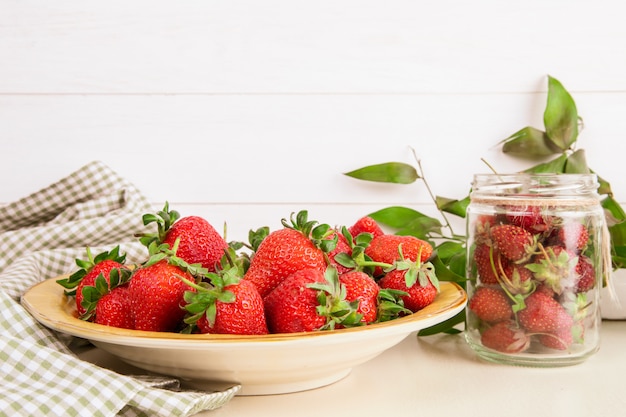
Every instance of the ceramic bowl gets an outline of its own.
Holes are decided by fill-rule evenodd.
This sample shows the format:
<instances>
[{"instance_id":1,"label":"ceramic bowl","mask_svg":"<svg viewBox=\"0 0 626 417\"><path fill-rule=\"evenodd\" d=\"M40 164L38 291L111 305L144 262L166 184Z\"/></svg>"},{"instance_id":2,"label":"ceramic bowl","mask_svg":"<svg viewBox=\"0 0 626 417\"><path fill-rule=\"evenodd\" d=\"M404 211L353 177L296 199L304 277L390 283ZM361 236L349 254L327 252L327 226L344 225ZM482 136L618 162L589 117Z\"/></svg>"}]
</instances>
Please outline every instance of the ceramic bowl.
<instances>
[{"instance_id":1,"label":"ceramic bowl","mask_svg":"<svg viewBox=\"0 0 626 417\"><path fill-rule=\"evenodd\" d=\"M320 332L280 334L256 336L212 335L189 335L120 329L86 322L76 318L74 301L65 297L61 286L53 278L33 286L22 298L22 304L42 324L54 330L84 339L124 361L139 368L161 374L178 377L183 385L195 389L212 391L224 389L235 384L242 384L238 395L258 395L286 393L307 390L331 384L347 376L352 368L371 359L405 339L408 335L446 320L463 310L467 300L464 290L454 283L442 282L440 292L433 303L417 313L391 321L362 327Z\"/></svg>"}]
</instances>

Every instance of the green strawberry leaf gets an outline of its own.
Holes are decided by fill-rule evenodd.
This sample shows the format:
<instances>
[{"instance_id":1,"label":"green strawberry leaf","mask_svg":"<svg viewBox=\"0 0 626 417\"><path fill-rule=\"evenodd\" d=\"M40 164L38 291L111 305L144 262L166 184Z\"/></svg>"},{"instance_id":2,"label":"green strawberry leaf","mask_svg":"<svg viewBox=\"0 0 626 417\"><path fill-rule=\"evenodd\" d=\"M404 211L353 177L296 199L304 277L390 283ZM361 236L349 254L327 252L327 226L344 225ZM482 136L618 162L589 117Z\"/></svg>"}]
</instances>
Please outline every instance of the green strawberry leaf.
<instances>
[{"instance_id":1,"label":"green strawberry leaf","mask_svg":"<svg viewBox=\"0 0 626 417\"><path fill-rule=\"evenodd\" d=\"M343 174L357 179L375 182L380 182L402 184L411 184L420 178L415 168L408 164L397 162L390 162L363 167Z\"/></svg>"}]
</instances>

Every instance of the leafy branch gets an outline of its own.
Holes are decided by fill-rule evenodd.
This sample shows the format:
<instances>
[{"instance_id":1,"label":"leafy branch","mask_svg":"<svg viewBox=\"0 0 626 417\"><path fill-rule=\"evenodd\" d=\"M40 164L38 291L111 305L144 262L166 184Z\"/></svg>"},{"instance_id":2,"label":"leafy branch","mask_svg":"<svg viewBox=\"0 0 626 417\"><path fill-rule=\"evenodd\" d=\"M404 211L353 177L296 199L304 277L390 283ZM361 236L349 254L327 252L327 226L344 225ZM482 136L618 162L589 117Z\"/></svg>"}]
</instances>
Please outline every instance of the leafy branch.
<instances>
[{"instance_id":1,"label":"leafy branch","mask_svg":"<svg viewBox=\"0 0 626 417\"><path fill-rule=\"evenodd\" d=\"M417 167L399 162L390 162L366 166L343 174L359 180L398 184L411 184L421 180L440 214L440 218L431 217L407 207L391 206L369 214L373 219L390 228L397 234L412 235L430 242L435 249L431 262L435 265L436 274L440 280L456 282L464 286L465 282L466 248L466 236L454 232L448 214L464 219L469 201L469 195L461 199L449 199L434 194L423 172L420 160L412 149ZM499 142L502 152L513 157L529 161L533 164L522 172L530 173L545 173L568 174L595 173L587 164L584 150L576 147L579 134L584 126L572 96L557 79L548 76L547 102L543 117L543 130L528 125ZM611 238L612 263L614 268L626 268L626 213L615 199L609 182L598 175L600 196ZM443 332L456 332L452 327L464 320L464 311L446 322L422 331L421 335Z\"/></svg>"}]
</instances>

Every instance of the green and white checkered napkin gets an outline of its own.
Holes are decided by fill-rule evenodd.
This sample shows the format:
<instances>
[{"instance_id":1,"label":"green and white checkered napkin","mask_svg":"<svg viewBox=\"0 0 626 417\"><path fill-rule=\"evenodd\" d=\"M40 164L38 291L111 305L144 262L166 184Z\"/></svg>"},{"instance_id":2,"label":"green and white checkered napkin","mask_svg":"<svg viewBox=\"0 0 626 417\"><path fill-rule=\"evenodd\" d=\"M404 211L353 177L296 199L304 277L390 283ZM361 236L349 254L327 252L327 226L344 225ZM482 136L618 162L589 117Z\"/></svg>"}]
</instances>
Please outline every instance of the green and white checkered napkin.
<instances>
[{"instance_id":1,"label":"green and white checkered napkin","mask_svg":"<svg viewBox=\"0 0 626 417\"><path fill-rule=\"evenodd\" d=\"M239 391L240 385L222 392L208 393L178 390L178 380L170 378L125 376L81 360L66 346L67 338L46 328L33 319L19 303L20 297L32 284L73 271L76 267L75 258L86 258L86 246L91 247L93 253L111 249L119 243L129 262L139 262L145 259L145 250L133 238L133 234L144 231L141 215L152 210L150 204L134 186L102 163L98 161L91 163L48 187L10 204L0 207L0 416L187 416L221 407Z\"/></svg>"}]
</instances>

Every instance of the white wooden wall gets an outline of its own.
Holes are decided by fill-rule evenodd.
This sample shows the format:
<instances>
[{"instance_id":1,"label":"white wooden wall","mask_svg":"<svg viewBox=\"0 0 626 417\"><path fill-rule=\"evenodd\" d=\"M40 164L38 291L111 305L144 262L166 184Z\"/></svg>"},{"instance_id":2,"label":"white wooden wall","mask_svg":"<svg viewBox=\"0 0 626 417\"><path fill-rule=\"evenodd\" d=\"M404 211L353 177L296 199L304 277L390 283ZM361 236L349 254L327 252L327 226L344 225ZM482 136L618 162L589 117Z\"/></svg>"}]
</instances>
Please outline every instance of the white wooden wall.
<instances>
[{"instance_id":1,"label":"white wooden wall","mask_svg":"<svg viewBox=\"0 0 626 417\"><path fill-rule=\"evenodd\" d=\"M245 238L248 230L265 225L275 227L294 210L308 209L312 218L333 224L347 224L372 211L393 204L408 205L427 212L433 207L423 185L397 186L359 182L341 174L368 164L392 161L414 162L410 147L415 148L435 194L462 199L467 193L473 173L488 171L482 157L503 173L527 166L501 154L496 144L526 124L541 128L548 74L558 78L572 94L586 123L579 140L593 169L610 181L619 201L626 201L626 182L622 165L626 124L626 29L620 1L532 0L518 1L314 0L64 1L0 0L0 204L13 201L49 184L94 159L100 159L136 184L159 208L165 200L184 214L201 214L217 226L227 221L230 238Z\"/></svg>"}]
</instances>

